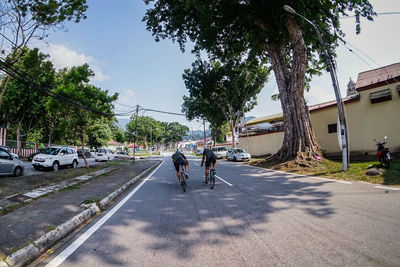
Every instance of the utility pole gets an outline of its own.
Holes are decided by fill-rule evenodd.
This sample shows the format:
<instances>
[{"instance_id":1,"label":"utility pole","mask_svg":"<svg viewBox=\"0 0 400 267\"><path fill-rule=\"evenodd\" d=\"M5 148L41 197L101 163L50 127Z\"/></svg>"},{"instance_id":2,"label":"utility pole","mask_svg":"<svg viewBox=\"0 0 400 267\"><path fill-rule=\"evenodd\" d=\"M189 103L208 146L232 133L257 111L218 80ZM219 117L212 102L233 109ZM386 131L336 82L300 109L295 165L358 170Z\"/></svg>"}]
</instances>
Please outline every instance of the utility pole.
<instances>
[{"instance_id":1,"label":"utility pole","mask_svg":"<svg viewBox=\"0 0 400 267\"><path fill-rule=\"evenodd\" d=\"M153 149L152 144L152 126L150 129L150 154L152 158L152 147Z\"/></svg>"},{"instance_id":2,"label":"utility pole","mask_svg":"<svg viewBox=\"0 0 400 267\"><path fill-rule=\"evenodd\" d=\"M134 152L133 163L135 163L136 149L136 145L137 129L137 121L138 117L139 105L136 105L136 110L135 125L134 143Z\"/></svg>"},{"instance_id":3,"label":"utility pole","mask_svg":"<svg viewBox=\"0 0 400 267\"><path fill-rule=\"evenodd\" d=\"M294 14L300 17L312 25L318 35L319 41L322 47L322 57L327 67L330 74L335 93L337 105L338 113L338 134L339 146L342 151L343 171L347 171L349 167L349 158L350 154L349 150L347 126L344 109L344 105L341 96L338 82L337 78L336 69L331 59L321 35L318 27L312 22L303 16L299 14L291 7L287 5L283 5L283 9L289 13Z\"/></svg>"}]
</instances>

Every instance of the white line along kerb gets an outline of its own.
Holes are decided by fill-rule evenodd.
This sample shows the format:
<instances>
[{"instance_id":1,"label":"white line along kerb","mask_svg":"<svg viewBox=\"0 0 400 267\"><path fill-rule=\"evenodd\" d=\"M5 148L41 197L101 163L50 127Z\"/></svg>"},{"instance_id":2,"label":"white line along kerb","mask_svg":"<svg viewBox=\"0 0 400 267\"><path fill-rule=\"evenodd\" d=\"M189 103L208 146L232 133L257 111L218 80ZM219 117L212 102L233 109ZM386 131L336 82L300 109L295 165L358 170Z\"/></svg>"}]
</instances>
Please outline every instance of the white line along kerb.
<instances>
[{"instance_id":1,"label":"white line along kerb","mask_svg":"<svg viewBox=\"0 0 400 267\"><path fill-rule=\"evenodd\" d=\"M94 233L116 212L140 189L143 185L162 165L164 162L164 161L150 174L131 192L112 209L102 218L98 222L92 226L84 233L70 245L45 266L47 267L53 267L58 266L77 249Z\"/></svg>"}]
</instances>

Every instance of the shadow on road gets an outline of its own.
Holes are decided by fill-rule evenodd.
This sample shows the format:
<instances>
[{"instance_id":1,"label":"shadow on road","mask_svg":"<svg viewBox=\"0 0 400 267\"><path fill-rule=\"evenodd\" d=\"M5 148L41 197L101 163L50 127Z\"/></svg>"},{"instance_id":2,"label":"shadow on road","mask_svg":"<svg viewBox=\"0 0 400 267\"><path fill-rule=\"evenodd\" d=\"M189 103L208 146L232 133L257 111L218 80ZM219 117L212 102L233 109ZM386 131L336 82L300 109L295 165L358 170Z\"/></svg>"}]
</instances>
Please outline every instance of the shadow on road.
<instances>
[{"instance_id":1,"label":"shadow on road","mask_svg":"<svg viewBox=\"0 0 400 267\"><path fill-rule=\"evenodd\" d=\"M195 256L195 248L215 250L222 245L234 248L236 242L239 238L243 242L263 242L282 239L282 232L271 231L280 225L296 230L298 235L305 234L302 222L296 215L322 221L333 215L335 211L330 205L331 193L320 188L330 181L310 182L295 178L293 174L287 174L247 167L239 164L229 165L230 173L229 181L235 186L231 188L218 180L215 190L210 190L203 182L203 173L200 169L192 168L189 173L190 177L190 184L186 193L182 193L180 187L175 180L175 173L172 165L165 162L161 169L142 187L139 192L121 208L118 216L112 217L103 228L100 235L94 238L99 238L98 242L87 242L91 249L86 249L84 253L93 252L93 257L101 257L101 261L105 261L109 264L134 264L130 259L125 262L122 255L127 251L143 251L138 253L155 256L165 252L171 253L182 259L188 259ZM256 244L248 244L248 248L257 248ZM99 242L107 245L103 247L99 246ZM219 175L223 176L223 171L219 171ZM247 174L242 174L245 167ZM254 252L248 251L249 257ZM144 262L133 262L138 265ZM266 252L262 252L267 256L271 256ZM73 262L75 258L69 260Z\"/></svg>"}]
</instances>

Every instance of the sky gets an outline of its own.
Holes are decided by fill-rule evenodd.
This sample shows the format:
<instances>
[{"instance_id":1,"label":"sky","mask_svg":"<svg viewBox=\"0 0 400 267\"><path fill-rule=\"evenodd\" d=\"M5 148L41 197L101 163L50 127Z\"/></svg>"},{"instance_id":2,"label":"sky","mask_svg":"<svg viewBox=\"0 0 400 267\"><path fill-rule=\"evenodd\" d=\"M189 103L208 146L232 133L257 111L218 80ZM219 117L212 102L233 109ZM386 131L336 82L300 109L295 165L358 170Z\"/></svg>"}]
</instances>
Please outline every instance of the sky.
<instances>
[{"instance_id":1,"label":"sky","mask_svg":"<svg viewBox=\"0 0 400 267\"><path fill-rule=\"evenodd\" d=\"M156 43L142 20L147 7L142 0L121 0L117 1L97 0L88 0L87 19L77 24L66 23L67 31L50 31L46 44L42 42L35 45L48 54L57 68L76 66L88 63L96 75L91 82L97 86L112 93L119 93L115 114L133 110L136 104L146 108L181 113L182 95L189 94L182 79L183 70L190 68L195 58L189 51L182 54L178 44L167 39ZM346 89L350 77L356 82L358 73L391 64L400 62L400 15L378 15L372 22L362 19L361 34L356 35L354 19L346 18L341 20L342 28L346 34L347 46L340 45L337 50L337 74L342 97L346 96ZM274 74L258 96L258 105L245 115L258 117L281 112L280 101L271 101L271 95L278 93ZM311 105L336 99L329 74L325 72L322 76L313 78L310 92L305 94L307 103ZM188 122L185 117L148 112L142 113L161 121L177 121L194 130L203 129L200 121ZM400 12L400 0L370 0L376 12ZM348 48L352 49L354 53L350 52Z\"/></svg>"}]
</instances>

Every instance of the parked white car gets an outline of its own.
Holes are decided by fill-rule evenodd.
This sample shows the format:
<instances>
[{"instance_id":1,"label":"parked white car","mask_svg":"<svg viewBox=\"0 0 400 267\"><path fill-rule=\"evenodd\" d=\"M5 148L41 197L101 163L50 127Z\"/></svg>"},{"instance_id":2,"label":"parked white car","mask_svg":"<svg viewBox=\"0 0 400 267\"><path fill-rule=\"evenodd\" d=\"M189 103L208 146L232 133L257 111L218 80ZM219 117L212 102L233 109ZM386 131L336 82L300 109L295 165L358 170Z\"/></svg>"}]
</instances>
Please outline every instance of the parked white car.
<instances>
[{"instance_id":1,"label":"parked white car","mask_svg":"<svg viewBox=\"0 0 400 267\"><path fill-rule=\"evenodd\" d=\"M36 155L33 159L32 164L35 169L46 168L51 168L55 171L58 171L60 166L71 166L72 168L76 168L78 164L78 155L75 149L70 148L66 147L48 147L41 153Z\"/></svg>"},{"instance_id":2,"label":"parked white car","mask_svg":"<svg viewBox=\"0 0 400 267\"><path fill-rule=\"evenodd\" d=\"M219 158L223 158L226 157L227 149L224 147L212 147L212 150L217 157L219 160Z\"/></svg>"},{"instance_id":3,"label":"parked white car","mask_svg":"<svg viewBox=\"0 0 400 267\"><path fill-rule=\"evenodd\" d=\"M113 151L109 149L101 148L97 149L96 150L95 155L94 157L96 162L99 161L110 161L115 159L115 155Z\"/></svg>"},{"instance_id":4,"label":"parked white car","mask_svg":"<svg viewBox=\"0 0 400 267\"><path fill-rule=\"evenodd\" d=\"M241 148L231 148L233 149L229 149L226 154L227 160L239 161L246 160L250 160L251 158L251 157L250 153L247 152Z\"/></svg>"}]
</instances>

